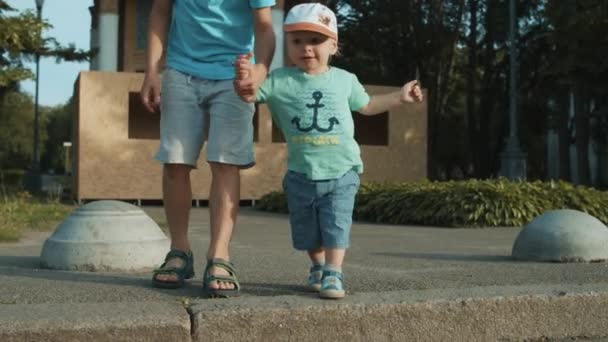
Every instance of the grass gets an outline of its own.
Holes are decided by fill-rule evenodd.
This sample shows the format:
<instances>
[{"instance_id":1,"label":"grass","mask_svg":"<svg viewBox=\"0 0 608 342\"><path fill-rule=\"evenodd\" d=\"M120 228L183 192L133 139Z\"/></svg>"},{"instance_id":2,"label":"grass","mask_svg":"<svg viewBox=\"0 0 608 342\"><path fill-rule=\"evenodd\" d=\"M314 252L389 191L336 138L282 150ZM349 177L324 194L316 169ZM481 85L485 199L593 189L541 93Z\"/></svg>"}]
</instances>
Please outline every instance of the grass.
<instances>
[{"instance_id":1,"label":"grass","mask_svg":"<svg viewBox=\"0 0 608 342\"><path fill-rule=\"evenodd\" d=\"M55 228L75 207L63 204L57 198L47 198L43 199L33 197L26 192L20 192L15 194L3 195L0 199L0 241L5 242L11 242L18 241L25 231L49 231Z\"/></svg>"}]
</instances>

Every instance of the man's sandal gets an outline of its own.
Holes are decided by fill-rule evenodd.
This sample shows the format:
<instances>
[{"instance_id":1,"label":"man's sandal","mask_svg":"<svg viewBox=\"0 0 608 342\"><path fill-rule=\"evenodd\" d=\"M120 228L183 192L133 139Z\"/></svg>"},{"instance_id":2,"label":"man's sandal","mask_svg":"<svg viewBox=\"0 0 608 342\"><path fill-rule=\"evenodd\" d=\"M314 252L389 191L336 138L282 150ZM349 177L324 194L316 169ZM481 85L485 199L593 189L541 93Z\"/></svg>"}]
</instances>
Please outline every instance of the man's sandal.
<instances>
[{"instance_id":1,"label":"man's sandal","mask_svg":"<svg viewBox=\"0 0 608 342\"><path fill-rule=\"evenodd\" d=\"M240 292L240 285L235 272L234 265L229 261L219 258L209 259L205 268L203 279L203 295L209 298L226 298L239 296ZM214 289L209 287L209 284L214 281L217 282L219 286L219 282L234 284L234 288L230 289L220 289L222 288ZM210 274L211 268L221 268L227 271L230 275L214 275Z\"/></svg>"},{"instance_id":2,"label":"man's sandal","mask_svg":"<svg viewBox=\"0 0 608 342\"><path fill-rule=\"evenodd\" d=\"M174 289L182 287L185 285L185 280L190 279L194 277L193 262L193 255L191 251L186 252L173 249L166 255L165 262L158 268L153 271L153 275L152 282L155 287ZM167 262L175 257L183 260L183 265L180 267L166 267ZM156 279L160 275L175 275L177 279L176 281L171 280L167 281L163 281Z\"/></svg>"}]
</instances>

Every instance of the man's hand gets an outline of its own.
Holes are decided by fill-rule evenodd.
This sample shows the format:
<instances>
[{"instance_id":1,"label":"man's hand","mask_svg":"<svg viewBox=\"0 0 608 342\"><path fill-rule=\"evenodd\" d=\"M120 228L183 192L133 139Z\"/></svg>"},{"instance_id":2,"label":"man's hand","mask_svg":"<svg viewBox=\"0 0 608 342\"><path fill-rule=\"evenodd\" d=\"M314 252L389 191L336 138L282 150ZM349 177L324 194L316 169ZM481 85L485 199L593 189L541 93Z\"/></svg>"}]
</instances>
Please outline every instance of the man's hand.
<instances>
[{"instance_id":1,"label":"man's hand","mask_svg":"<svg viewBox=\"0 0 608 342\"><path fill-rule=\"evenodd\" d=\"M151 72L147 72L141 89L140 94L141 100L144 106L152 113L160 111L160 103L161 99L160 94L160 79L158 73L150 71Z\"/></svg>"},{"instance_id":2,"label":"man's hand","mask_svg":"<svg viewBox=\"0 0 608 342\"><path fill-rule=\"evenodd\" d=\"M414 80L407 83L402 87L401 94L401 103L408 103L423 102L423 94L421 89L417 80Z\"/></svg>"},{"instance_id":3,"label":"man's hand","mask_svg":"<svg viewBox=\"0 0 608 342\"><path fill-rule=\"evenodd\" d=\"M257 89L266 76L266 68L262 65L262 70L260 70L259 64L253 65L251 62L252 54L251 52L246 55L239 55L234 63L235 69L235 78L234 83L235 91L244 102L254 102L256 97L255 96Z\"/></svg>"}]
</instances>

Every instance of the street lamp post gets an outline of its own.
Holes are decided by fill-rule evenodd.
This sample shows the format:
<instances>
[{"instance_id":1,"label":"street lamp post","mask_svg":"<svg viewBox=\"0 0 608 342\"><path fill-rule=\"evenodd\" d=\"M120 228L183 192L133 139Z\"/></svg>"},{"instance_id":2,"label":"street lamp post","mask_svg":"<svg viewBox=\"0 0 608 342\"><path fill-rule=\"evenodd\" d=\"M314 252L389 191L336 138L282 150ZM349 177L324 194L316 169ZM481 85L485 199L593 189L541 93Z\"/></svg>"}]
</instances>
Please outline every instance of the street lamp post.
<instances>
[{"instance_id":1,"label":"street lamp post","mask_svg":"<svg viewBox=\"0 0 608 342\"><path fill-rule=\"evenodd\" d=\"M64 174L67 176L71 175L71 169L70 150L72 146L72 142L63 142L64 152L65 150L64 163Z\"/></svg>"},{"instance_id":2,"label":"street lamp post","mask_svg":"<svg viewBox=\"0 0 608 342\"><path fill-rule=\"evenodd\" d=\"M35 94L34 111L33 154L30 169L25 175L24 183L26 190L35 193L40 191L42 186L39 161L39 147L38 149L39 141L39 93L40 55L38 51L35 54L36 69L35 80ZM38 21L41 21L42 17L42 9L44 4L44 0L35 0Z\"/></svg>"},{"instance_id":3,"label":"street lamp post","mask_svg":"<svg viewBox=\"0 0 608 342\"><path fill-rule=\"evenodd\" d=\"M35 90L34 119L34 136L33 153L32 172L39 172L39 153L38 149L39 141L39 85L40 55L37 51L35 56L36 66ZM44 4L44 0L36 0L36 4L38 21L41 21L42 9Z\"/></svg>"},{"instance_id":4,"label":"street lamp post","mask_svg":"<svg viewBox=\"0 0 608 342\"><path fill-rule=\"evenodd\" d=\"M510 24L509 35L510 64L509 91L509 136L504 150L501 154L501 166L500 175L512 180L525 180L526 176L526 154L521 151L518 138L517 115L518 96L517 81L517 67L516 28L516 0L510 0L509 7Z\"/></svg>"}]
</instances>

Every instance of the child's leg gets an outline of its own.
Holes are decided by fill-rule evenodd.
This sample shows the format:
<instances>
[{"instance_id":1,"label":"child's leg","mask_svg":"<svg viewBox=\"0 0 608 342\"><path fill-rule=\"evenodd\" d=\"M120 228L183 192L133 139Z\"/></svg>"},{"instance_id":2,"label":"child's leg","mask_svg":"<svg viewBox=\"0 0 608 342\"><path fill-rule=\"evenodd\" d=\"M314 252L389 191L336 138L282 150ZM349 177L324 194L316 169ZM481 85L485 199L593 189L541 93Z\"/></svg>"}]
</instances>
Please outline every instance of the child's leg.
<instances>
[{"instance_id":1,"label":"child's leg","mask_svg":"<svg viewBox=\"0 0 608 342\"><path fill-rule=\"evenodd\" d=\"M318 292L321 288L321 282L323 274L323 270L325 265L325 251L322 247L317 249L309 250L307 252L311 261L312 265L309 271L309 274L307 280L307 287L312 291Z\"/></svg>"},{"instance_id":2,"label":"child's leg","mask_svg":"<svg viewBox=\"0 0 608 342\"><path fill-rule=\"evenodd\" d=\"M326 263L326 268L335 270L336 271L341 272L342 266L345 256L346 249L330 248L325 249Z\"/></svg>"},{"instance_id":3,"label":"child's leg","mask_svg":"<svg viewBox=\"0 0 608 342\"><path fill-rule=\"evenodd\" d=\"M315 207L316 187L315 182L307 179L306 175L288 170L283 181L283 188L286 194L288 205L293 247L298 250L307 252L312 263L307 280L307 285L311 291L319 291L325 262L325 255L324 250L321 246L321 236Z\"/></svg>"},{"instance_id":4,"label":"child's leg","mask_svg":"<svg viewBox=\"0 0 608 342\"><path fill-rule=\"evenodd\" d=\"M307 252L311 261L313 265L323 265L325 264L326 256L324 248L317 248L319 249L309 250Z\"/></svg>"},{"instance_id":5,"label":"child's leg","mask_svg":"<svg viewBox=\"0 0 608 342\"><path fill-rule=\"evenodd\" d=\"M318 209L319 220L322 239L322 243L325 249L326 259L326 263L323 274L321 289L319 293L321 298L342 298L345 294L343 283L342 267L346 251L350 243L350 234L355 197L359 186L359 179L358 174L354 171L350 171L340 178L335 180L333 184L328 185L328 193L320 199Z\"/></svg>"},{"instance_id":6,"label":"child's leg","mask_svg":"<svg viewBox=\"0 0 608 342\"><path fill-rule=\"evenodd\" d=\"M335 299L344 298L345 292L343 282L342 264L344 259L346 250L339 248L327 248L326 253L327 261L325 265L321 282L321 288L319 291L320 298Z\"/></svg>"}]
</instances>

